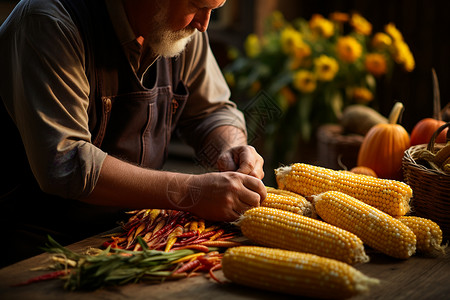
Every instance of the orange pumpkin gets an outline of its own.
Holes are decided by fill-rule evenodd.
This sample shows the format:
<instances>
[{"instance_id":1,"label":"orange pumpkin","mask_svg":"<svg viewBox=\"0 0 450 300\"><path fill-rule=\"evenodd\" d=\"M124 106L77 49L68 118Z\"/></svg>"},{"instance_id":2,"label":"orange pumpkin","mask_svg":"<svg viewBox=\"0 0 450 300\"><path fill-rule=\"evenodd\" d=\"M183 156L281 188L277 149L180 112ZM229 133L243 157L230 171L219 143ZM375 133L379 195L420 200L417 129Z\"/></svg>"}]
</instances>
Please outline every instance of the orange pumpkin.
<instances>
[{"instance_id":1,"label":"orange pumpkin","mask_svg":"<svg viewBox=\"0 0 450 300\"><path fill-rule=\"evenodd\" d=\"M397 123L399 117L403 109L403 104L397 101L390 114L388 124L378 124L372 127L365 136L359 151L358 156L357 165L367 167L375 171L379 178L402 180L402 160L404 153L410 146L410 138L406 129Z\"/></svg>"},{"instance_id":2,"label":"orange pumpkin","mask_svg":"<svg viewBox=\"0 0 450 300\"><path fill-rule=\"evenodd\" d=\"M440 95L438 81L437 76L434 69L432 69L433 81L433 89L434 93L433 102L433 118L426 118L419 121L414 127L411 133L411 146L422 144L428 144L432 136L437 129L446 123L442 119L441 109L440 102ZM435 140L436 143L445 143L446 139L447 129L443 130Z\"/></svg>"}]
</instances>

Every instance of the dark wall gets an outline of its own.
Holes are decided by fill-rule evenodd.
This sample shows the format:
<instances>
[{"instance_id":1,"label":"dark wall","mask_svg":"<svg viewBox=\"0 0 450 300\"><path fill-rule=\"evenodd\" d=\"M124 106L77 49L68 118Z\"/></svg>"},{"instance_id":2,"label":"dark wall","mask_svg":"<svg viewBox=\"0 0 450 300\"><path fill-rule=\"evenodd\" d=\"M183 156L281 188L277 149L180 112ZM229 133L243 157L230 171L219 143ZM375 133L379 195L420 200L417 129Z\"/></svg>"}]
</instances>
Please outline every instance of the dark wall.
<instances>
[{"instance_id":1,"label":"dark wall","mask_svg":"<svg viewBox=\"0 0 450 300\"><path fill-rule=\"evenodd\" d=\"M298 17L310 18L313 13L320 13L326 16L331 12L338 11L346 12L357 11L373 24L373 31L381 31L386 23L393 22L402 33L416 59L416 69L411 73L405 73L398 69L394 72L392 82L388 84L381 82L378 87L378 95L377 100L380 105L379 110L387 116L395 100L402 101L405 105L405 110L403 116L402 123L409 131L421 118L432 117L433 113L432 97L433 98L431 70L434 66L440 83L441 101L442 107L450 102L450 1L432 0L396 0L392 1L382 0L375 1L347 0L304 0L296 1L280 0L281 8L287 19Z\"/></svg>"}]
</instances>

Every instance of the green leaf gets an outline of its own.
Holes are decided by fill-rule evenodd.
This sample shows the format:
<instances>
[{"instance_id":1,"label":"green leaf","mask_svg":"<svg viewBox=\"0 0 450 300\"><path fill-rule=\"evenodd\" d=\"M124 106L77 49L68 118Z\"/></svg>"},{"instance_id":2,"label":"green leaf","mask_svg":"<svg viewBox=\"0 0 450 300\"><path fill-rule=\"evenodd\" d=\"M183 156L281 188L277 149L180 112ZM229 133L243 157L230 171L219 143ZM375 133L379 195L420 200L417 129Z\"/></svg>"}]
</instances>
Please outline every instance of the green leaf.
<instances>
[{"instance_id":1,"label":"green leaf","mask_svg":"<svg viewBox=\"0 0 450 300\"><path fill-rule=\"evenodd\" d=\"M124 262L120 260L115 260L111 261L111 259L108 263L104 263L100 264L99 265L97 270L93 276L97 277L111 272L116 269L117 269L124 264Z\"/></svg>"},{"instance_id":2,"label":"green leaf","mask_svg":"<svg viewBox=\"0 0 450 300\"><path fill-rule=\"evenodd\" d=\"M139 237L138 235L137 240L137 241L143 250L148 250L149 248L147 244L140 235Z\"/></svg>"}]
</instances>

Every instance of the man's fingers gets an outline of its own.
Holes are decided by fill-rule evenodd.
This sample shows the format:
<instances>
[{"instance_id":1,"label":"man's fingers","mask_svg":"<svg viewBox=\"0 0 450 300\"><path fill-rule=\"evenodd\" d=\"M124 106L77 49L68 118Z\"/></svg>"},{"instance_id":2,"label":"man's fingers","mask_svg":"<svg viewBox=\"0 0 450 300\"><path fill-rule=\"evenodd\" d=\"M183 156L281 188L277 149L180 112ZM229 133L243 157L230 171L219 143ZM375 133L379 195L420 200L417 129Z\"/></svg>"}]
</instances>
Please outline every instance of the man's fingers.
<instances>
[{"instance_id":1,"label":"man's fingers","mask_svg":"<svg viewBox=\"0 0 450 300\"><path fill-rule=\"evenodd\" d=\"M248 175L253 172L255 168L252 162L246 161L242 161L240 164L238 170L237 168L237 172L242 173Z\"/></svg>"},{"instance_id":2,"label":"man's fingers","mask_svg":"<svg viewBox=\"0 0 450 300\"><path fill-rule=\"evenodd\" d=\"M263 168L264 160L256 151L253 146L249 146L239 153L239 167L236 172L238 172L256 177L257 178L262 179L264 176Z\"/></svg>"},{"instance_id":3,"label":"man's fingers","mask_svg":"<svg viewBox=\"0 0 450 300\"><path fill-rule=\"evenodd\" d=\"M237 168L236 162L234 160L231 152L226 152L219 156L219 157L217 161L217 166L219 171L235 171Z\"/></svg>"},{"instance_id":4,"label":"man's fingers","mask_svg":"<svg viewBox=\"0 0 450 300\"><path fill-rule=\"evenodd\" d=\"M245 188L243 193L240 194L239 197L240 200L248 205L255 207L259 206L262 201L266 198L267 192L265 186L262 181L253 177L249 176L245 176L244 180L242 182Z\"/></svg>"},{"instance_id":5,"label":"man's fingers","mask_svg":"<svg viewBox=\"0 0 450 300\"><path fill-rule=\"evenodd\" d=\"M258 154L254 147L250 146L241 146L229 150L221 154L217 160L217 166L219 171L234 171L261 179L264 177L264 173L263 168L264 161L262 157Z\"/></svg>"}]
</instances>

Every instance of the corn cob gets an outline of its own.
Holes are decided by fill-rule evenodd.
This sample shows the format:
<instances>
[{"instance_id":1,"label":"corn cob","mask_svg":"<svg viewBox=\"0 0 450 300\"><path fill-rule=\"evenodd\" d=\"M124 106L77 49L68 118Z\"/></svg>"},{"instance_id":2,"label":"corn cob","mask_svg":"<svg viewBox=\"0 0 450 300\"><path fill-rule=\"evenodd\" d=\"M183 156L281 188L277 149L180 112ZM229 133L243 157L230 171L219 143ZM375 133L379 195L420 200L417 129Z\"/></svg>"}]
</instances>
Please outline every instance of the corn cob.
<instances>
[{"instance_id":1,"label":"corn cob","mask_svg":"<svg viewBox=\"0 0 450 300\"><path fill-rule=\"evenodd\" d=\"M348 298L368 291L372 285L378 284L379 280L365 275L355 268L349 265L339 261L311 254L278 249L250 246L241 246L226 250L222 261L222 269L226 278L236 283L257 288L307 297L330 298Z\"/></svg>"},{"instance_id":2,"label":"corn cob","mask_svg":"<svg viewBox=\"0 0 450 300\"><path fill-rule=\"evenodd\" d=\"M417 243L416 245L417 251L426 254L435 254L439 253L445 254L445 250L446 246L441 245L443 238L442 232L438 224L429 219L413 216L404 216L398 218L401 222L410 228L414 233L416 235Z\"/></svg>"},{"instance_id":3,"label":"corn cob","mask_svg":"<svg viewBox=\"0 0 450 300\"><path fill-rule=\"evenodd\" d=\"M275 208L280 209L291 212L310 217L314 216L312 203L307 200L302 196L298 194L289 191L283 190L278 189L270 187L266 187L267 191L267 196L261 204L261 206Z\"/></svg>"},{"instance_id":4,"label":"corn cob","mask_svg":"<svg viewBox=\"0 0 450 300\"><path fill-rule=\"evenodd\" d=\"M294 213L273 208L263 207L258 207L246 211L243 216L239 219L238 224L241 228L242 232L247 238L256 243L265 246L290 250L310 253L339 260L350 264L363 263L369 261L369 257L366 255L362 240L355 235L349 232L319 220L299 215Z\"/></svg>"},{"instance_id":5,"label":"corn cob","mask_svg":"<svg viewBox=\"0 0 450 300\"><path fill-rule=\"evenodd\" d=\"M415 253L416 247L416 237L412 231L404 224L397 219L385 213L380 210L341 192L334 191L330 191L318 195L314 197L314 201L316 212L324 221L351 232L358 236L364 243L377 250L393 257L404 259L408 258Z\"/></svg>"},{"instance_id":6,"label":"corn cob","mask_svg":"<svg viewBox=\"0 0 450 300\"><path fill-rule=\"evenodd\" d=\"M297 163L290 166L279 168L275 170L279 188L284 189L306 196L310 196L329 191L340 191L356 198L389 214L396 217L402 216L410 211L409 202L412 195L412 190L408 184L399 181L376 178L376 177L333 170L325 168L301 163Z\"/></svg>"}]
</instances>

